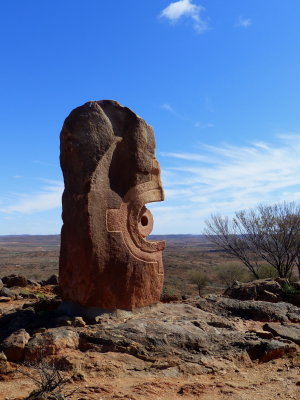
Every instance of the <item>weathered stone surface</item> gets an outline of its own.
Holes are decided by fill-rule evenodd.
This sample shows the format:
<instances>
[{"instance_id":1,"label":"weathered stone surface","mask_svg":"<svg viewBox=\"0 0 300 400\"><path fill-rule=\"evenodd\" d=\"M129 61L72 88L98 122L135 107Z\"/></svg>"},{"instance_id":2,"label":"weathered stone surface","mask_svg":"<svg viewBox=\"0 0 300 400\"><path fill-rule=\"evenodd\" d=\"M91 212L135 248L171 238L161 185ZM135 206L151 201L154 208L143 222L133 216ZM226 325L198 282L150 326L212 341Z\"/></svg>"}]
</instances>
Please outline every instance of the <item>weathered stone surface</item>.
<instances>
[{"instance_id":1,"label":"weathered stone surface","mask_svg":"<svg viewBox=\"0 0 300 400\"><path fill-rule=\"evenodd\" d=\"M25 352L25 360L32 360L40 358L45 356L58 354L61 350L68 349L74 349L78 348L79 342L79 337L77 333L74 329L66 327L60 327L58 328L50 329L43 332L39 332L34 335L29 341L26 347Z\"/></svg>"},{"instance_id":2,"label":"weathered stone surface","mask_svg":"<svg viewBox=\"0 0 300 400\"><path fill-rule=\"evenodd\" d=\"M8 361L22 361L24 357L24 349L30 338L30 336L24 329L20 329L22 330L17 331L12 334L6 339L5 340L2 345L2 349Z\"/></svg>"},{"instance_id":3,"label":"weathered stone surface","mask_svg":"<svg viewBox=\"0 0 300 400\"><path fill-rule=\"evenodd\" d=\"M63 196L63 224L61 236L60 271L60 284L63 300L68 303L100 309L132 309L150 305L159 301L163 283L162 251L165 246L165 242L145 240L152 230L153 222L151 213L144 205L149 202L162 201L164 196L160 179L160 168L155 156L155 141L152 128L142 119L130 110L114 101L105 100L89 102L73 110L65 121L61 134L61 153L60 158L65 184L65 190Z\"/></svg>"},{"instance_id":4,"label":"weathered stone surface","mask_svg":"<svg viewBox=\"0 0 300 400\"><path fill-rule=\"evenodd\" d=\"M186 304L161 304L146 313L138 313L126 319L110 318L103 318L101 325L94 325L80 332L80 347L83 351L92 350L103 352L115 352L126 353L145 360L159 362L172 359L173 366L180 365L184 362L196 364L200 363L208 372L212 367L210 360L215 357L225 357L238 360L243 354L249 355L252 359L265 360L275 358L281 354L289 354L295 350L295 346L278 340L268 340L260 338L255 332L244 332L237 330L230 319L207 312Z\"/></svg>"},{"instance_id":5,"label":"weathered stone surface","mask_svg":"<svg viewBox=\"0 0 300 400\"><path fill-rule=\"evenodd\" d=\"M299 308L295 306L288 303L282 302L276 303L272 303L264 301L242 301L222 297L216 299L217 306L220 308L230 312L233 315L246 319L250 319L258 321L277 321L284 322L289 321L296 322L300 322L300 312Z\"/></svg>"},{"instance_id":6,"label":"weathered stone surface","mask_svg":"<svg viewBox=\"0 0 300 400\"><path fill-rule=\"evenodd\" d=\"M4 288L3 287L3 283L1 278L0 280L0 289Z\"/></svg>"},{"instance_id":7,"label":"weathered stone surface","mask_svg":"<svg viewBox=\"0 0 300 400\"><path fill-rule=\"evenodd\" d=\"M226 290L224 294L231 298L242 300L259 300L264 301L277 302L282 301L282 296L283 292L280 283L272 279L263 279L250 282L244 283L235 282L232 287Z\"/></svg>"},{"instance_id":8,"label":"weathered stone surface","mask_svg":"<svg viewBox=\"0 0 300 400\"><path fill-rule=\"evenodd\" d=\"M13 274L12 275L6 276L2 278L2 281L4 285L9 288L12 287L16 286L17 287L23 287L27 286L28 282L28 281L24 276L20 276Z\"/></svg>"},{"instance_id":9,"label":"weathered stone surface","mask_svg":"<svg viewBox=\"0 0 300 400\"><path fill-rule=\"evenodd\" d=\"M278 336L287 339L296 343L300 346L300 326L292 325L281 325L274 323L264 324L264 330L271 332L274 336Z\"/></svg>"}]
</instances>

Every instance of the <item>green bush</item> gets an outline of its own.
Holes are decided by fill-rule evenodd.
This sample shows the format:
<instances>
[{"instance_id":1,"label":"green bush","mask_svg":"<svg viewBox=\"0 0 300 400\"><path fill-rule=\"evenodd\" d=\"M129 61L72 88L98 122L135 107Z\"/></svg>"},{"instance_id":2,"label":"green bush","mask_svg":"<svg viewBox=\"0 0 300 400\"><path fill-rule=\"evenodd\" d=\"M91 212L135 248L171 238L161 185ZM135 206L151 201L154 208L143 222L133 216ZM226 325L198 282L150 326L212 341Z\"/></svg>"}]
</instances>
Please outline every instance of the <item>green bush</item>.
<instances>
[{"instance_id":1,"label":"green bush","mask_svg":"<svg viewBox=\"0 0 300 400\"><path fill-rule=\"evenodd\" d=\"M195 270L190 272L189 277L190 282L196 286L198 290L199 296L201 296L204 288L206 287L208 283L208 279L207 275L203 272L198 270Z\"/></svg>"},{"instance_id":2,"label":"green bush","mask_svg":"<svg viewBox=\"0 0 300 400\"><path fill-rule=\"evenodd\" d=\"M282 287L283 292L288 295L292 295L300 293L300 290L296 288L292 285L284 284Z\"/></svg>"},{"instance_id":3,"label":"green bush","mask_svg":"<svg viewBox=\"0 0 300 400\"><path fill-rule=\"evenodd\" d=\"M250 273L246 270L244 266L240 264L230 263L226 264L224 264L218 267L217 272L217 277L226 288L230 288L235 281L244 282L245 282L249 281L251 277Z\"/></svg>"},{"instance_id":4,"label":"green bush","mask_svg":"<svg viewBox=\"0 0 300 400\"><path fill-rule=\"evenodd\" d=\"M269 264L263 264L258 268L257 272L260 279L273 278L275 278L279 277L278 271L271 265Z\"/></svg>"}]
</instances>

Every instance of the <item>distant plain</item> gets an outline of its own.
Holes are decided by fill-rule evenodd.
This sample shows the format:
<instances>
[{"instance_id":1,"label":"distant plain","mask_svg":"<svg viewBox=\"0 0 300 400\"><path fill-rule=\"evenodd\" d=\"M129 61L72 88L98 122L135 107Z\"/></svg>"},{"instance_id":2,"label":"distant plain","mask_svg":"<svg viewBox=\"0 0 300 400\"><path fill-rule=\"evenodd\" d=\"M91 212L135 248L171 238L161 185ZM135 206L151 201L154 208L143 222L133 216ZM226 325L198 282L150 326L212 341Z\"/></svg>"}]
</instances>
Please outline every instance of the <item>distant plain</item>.
<instances>
[{"instance_id":1,"label":"distant plain","mask_svg":"<svg viewBox=\"0 0 300 400\"><path fill-rule=\"evenodd\" d=\"M185 295L196 295L197 291L196 287L190 283L189 276L191 271L199 270L208 275L209 282L205 292L218 292L223 289L222 282L218 282L217 272L220 267L233 263L240 264L229 255L224 252L219 250L202 235L168 235L164 236L150 236L149 239L155 239L166 240L167 246L163 254L165 274L165 291L172 295L180 296ZM46 278L55 273L58 273L59 263L60 235L19 235L17 236L0 236L0 277L11 274L20 274L37 281Z\"/></svg>"}]
</instances>

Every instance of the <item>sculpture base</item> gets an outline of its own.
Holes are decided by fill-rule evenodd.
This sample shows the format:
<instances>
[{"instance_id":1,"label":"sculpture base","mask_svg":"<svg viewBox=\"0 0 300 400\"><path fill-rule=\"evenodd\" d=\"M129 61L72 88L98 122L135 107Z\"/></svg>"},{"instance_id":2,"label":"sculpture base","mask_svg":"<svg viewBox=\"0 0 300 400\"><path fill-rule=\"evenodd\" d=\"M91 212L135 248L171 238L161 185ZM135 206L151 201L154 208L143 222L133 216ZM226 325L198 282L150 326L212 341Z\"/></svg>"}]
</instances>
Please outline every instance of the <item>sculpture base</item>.
<instances>
[{"instance_id":1,"label":"sculpture base","mask_svg":"<svg viewBox=\"0 0 300 400\"><path fill-rule=\"evenodd\" d=\"M94 307L84 307L77 303L69 301L65 301L60 304L58 311L71 317L79 316L92 319L98 316L101 316L105 314L109 314L118 317L126 317L153 309L158 303L143 307L132 309L134 310L115 309L111 310Z\"/></svg>"}]
</instances>

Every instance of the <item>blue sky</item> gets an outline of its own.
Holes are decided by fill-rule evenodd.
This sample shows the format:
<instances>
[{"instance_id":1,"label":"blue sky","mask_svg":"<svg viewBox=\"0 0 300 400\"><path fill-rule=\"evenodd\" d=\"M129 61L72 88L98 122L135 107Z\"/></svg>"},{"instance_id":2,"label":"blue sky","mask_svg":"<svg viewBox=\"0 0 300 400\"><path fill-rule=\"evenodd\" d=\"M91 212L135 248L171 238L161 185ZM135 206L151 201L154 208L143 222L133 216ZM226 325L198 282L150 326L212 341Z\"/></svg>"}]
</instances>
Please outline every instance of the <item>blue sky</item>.
<instances>
[{"instance_id":1,"label":"blue sky","mask_svg":"<svg viewBox=\"0 0 300 400\"><path fill-rule=\"evenodd\" d=\"M155 217L155 233L201 233L204 221L212 212L230 216L234 211L254 206L259 202L270 203L286 200L300 201L300 0L229 0L150 0L43 0L16 0L0 4L0 128L1 136L0 159L0 234L37 234L60 233L61 209L60 202L63 184L59 163L59 133L64 120L72 109L90 100L114 99L131 108L146 120L156 131L157 157L162 165L166 202L149 205Z\"/></svg>"}]
</instances>

